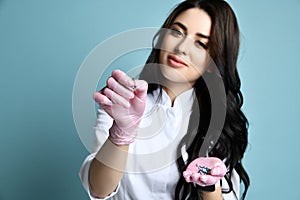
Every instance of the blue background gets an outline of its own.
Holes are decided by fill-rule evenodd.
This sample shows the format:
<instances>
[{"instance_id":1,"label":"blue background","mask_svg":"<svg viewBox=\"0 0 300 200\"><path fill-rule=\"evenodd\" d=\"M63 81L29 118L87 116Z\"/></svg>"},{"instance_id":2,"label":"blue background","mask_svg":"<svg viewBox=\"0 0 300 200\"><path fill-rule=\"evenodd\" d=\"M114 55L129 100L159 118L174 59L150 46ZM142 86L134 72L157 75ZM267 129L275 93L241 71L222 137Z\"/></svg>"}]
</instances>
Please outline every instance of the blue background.
<instances>
[{"instance_id":1,"label":"blue background","mask_svg":"<svg viewBox=\"0 0 300 200\"><path fill-rule=\"evenodd\" d=\"M0 147L0 200L33 199L65 199L89 199L79 182L78 172L82 162L88 152L81 142L76 131L72 114L72 92L76 74L83 60L95 46L112 35L134 28L147 27L159 27L177 1L165 1L157 0L147 1L133 0L129 1L87 0L0 0ZM251 178L251 185L247 199L263 200L268 199L279 199L300 200L300 189L299 133L300 96L298 87L300 70L299 64L300 26L300 0L272 1L246 0L229 0L238 17L242 36L242 42L239 66L245 103L243 108L250 121L249 138L250 145L246 152L244 162ZM140 59L142 63L146 54Z\"/></svg>"}]
</instances>

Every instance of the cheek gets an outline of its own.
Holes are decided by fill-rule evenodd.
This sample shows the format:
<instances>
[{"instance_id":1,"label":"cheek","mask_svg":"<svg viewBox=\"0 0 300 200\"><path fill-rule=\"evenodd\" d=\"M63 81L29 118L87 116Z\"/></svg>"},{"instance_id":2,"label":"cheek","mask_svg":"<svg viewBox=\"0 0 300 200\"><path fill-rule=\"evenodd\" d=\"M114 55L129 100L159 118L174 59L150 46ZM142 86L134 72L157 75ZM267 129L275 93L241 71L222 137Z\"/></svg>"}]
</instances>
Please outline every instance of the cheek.
<instances>
[{"instance_id":1,"label":"cheek","mask_svg":"<svg viewBox=\"0 0 300 200\"><path fill-rule=\"evenodd\" d=\"M193 56L191 59L192 65L194 69L198 74L203 75L205 71L206 71L208 67L207 68L210 58L210 57L208 53L200 53L202 54L197 54L197 56Z\"/></svg>"},{"instance_id":2,"label":"cheek","mask_svg":"<svg viewBox=\"0 0 300 200\"><path fill-rule=\"evenodd\" d=\"M176 47L179 42L178 39L167 36L166 35L162 43L159 48L164 51L173 52L174 52L174 51Z\"/></svg>"},{"instance_id":3,"label":"cheek","mask_svg":"<svg viewBox=\"0 0 300 200\"><path fill-rule=\"evenodd\" d=\"M167 52L163 50L160 50L159 57L159 62L160 64L164 64L164 60L166 60L166 58Z\"/></svg>"}]
</instances>

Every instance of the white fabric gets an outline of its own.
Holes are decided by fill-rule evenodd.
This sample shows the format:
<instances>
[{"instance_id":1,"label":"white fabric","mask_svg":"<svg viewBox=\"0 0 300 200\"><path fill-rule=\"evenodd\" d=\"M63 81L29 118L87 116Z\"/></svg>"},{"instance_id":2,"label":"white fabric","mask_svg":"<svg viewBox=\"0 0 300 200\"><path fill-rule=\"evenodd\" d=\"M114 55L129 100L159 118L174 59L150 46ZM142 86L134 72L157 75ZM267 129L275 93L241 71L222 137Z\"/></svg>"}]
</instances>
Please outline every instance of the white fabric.
<instances>
[{"instance_id":1,"label":"white fabric","mask_svg":"<svg viewBox=\"0 0 300 200\"><path fill-rule=\"evenodd\" d=\"M159 94L159 90L154 91L152 94L148 94L147 99L146 109L142 120L139 129L138 137L135 142L130 145L126 171L116 191L104 199L118 200L133 199L156 199L170 200L174 199L175 188L180 175L177 168L176 161L176 153L179 142L186 133L193 102L195 96L192 89L183 93L176 98L173 106L171 106L171 102L167 94L163 91L162 97L161 101L157 102L157 98ZM112 124L112 119L100 108L95 129L95 135L94 152L98 151L108 137L108 131ZM87 191L91 200L99 200L99 198L95 198L90 189L88 179L88 173L90 165L96 153L92 153L84 161L80 171L80 176L83 186ZM239 192L240 182L238 174L234 171L232 178L233 186L236 194L239 196ZM232 192L228 194L223 194L224 200L236 200L236 196ZM222 181L222 188L229 187L224 178Z\"/></svg>"}]
</instances>

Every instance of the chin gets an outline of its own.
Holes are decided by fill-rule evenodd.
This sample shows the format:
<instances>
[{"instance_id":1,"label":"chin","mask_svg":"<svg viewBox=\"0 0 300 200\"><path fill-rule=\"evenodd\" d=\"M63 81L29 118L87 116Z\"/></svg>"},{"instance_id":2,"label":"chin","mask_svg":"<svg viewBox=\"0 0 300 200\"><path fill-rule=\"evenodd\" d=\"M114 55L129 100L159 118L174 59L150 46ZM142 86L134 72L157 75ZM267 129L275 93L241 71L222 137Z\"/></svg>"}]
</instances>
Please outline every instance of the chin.
<instances>
[{"instance_id":1,"label":"chin","mask_svg":"<svg viewBox=\"0 0 300 200\"><path fill-rule=\"evenodd\" d=\"M175 82L180 83L186 83L190 81L183 75L183 74L179 69L173 68L169 66L165 65L161 65L161 71L162 75L166 80L167 81Z\"/></svg>"}]
</instances>

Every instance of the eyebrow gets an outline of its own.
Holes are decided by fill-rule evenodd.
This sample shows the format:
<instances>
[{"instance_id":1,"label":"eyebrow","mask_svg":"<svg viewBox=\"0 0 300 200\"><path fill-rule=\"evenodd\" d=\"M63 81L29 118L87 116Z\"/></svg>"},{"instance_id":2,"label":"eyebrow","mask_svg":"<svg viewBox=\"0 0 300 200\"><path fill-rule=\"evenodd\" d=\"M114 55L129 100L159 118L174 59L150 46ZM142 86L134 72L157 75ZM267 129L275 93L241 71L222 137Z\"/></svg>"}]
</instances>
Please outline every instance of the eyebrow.
<instances>
[{"instance_id":1,"label":"eyebrow","mask_svg":"<svg viewBox=\"0 0 300 200\"><path fill-rule=\"evenodd\" d=\"M187 31L187 30L186 26L179 22L175 22L171 25L177 25L182 29L185 31ZM210 36L205 35L201 33L196 33L196 35L203 38L210 39Z\"/></svg>"}]
</instances>

